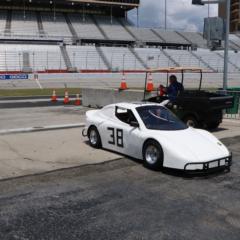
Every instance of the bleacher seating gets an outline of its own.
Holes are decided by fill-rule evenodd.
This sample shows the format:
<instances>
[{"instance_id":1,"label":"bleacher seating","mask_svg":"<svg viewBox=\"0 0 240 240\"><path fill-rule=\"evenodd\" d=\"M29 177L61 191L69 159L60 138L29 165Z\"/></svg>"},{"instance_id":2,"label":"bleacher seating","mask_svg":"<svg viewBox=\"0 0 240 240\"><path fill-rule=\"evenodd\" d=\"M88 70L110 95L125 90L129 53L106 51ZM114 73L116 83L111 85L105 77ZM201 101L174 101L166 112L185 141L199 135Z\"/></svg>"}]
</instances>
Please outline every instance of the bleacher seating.
<instances>
[{"instance_id":1,"label":"bleacher seating","mask_svg":"<svg viewBox=\"0 0 240 240\"><path fill-rule=\"evenodd\" d=\"M24 16L24 12L22 11L13 11L12 14L11 29L11 33L17 35L25 35L29 36L34 35L39 35L38 27L37 22L36 13L27 11L25 13L25 19Z\"/></svg>"},{"instance_id":2,"label":"bleacher seating","mask_svg":"<svg viewBox=\"0 0 240 240\"><path fill-rule=\"evenodd\" d=\"M23 68L21 68L22 64L22 60L21 56L18 51L18 48L14 45L7 45L3 44L5 45L0 45L0 71L19 71Z\"/></svg>"},{"instance_id":3,"label":"bleacher seating","mask_svg":"<svg viewBox=\"0 0 240 240\"><path fill-rule=\"evenodd\" d=\"M170 56L180 65L178 66L193 67L201 67L206 68L205 64L204 64L197 58L193 55L192 55L190 51L182 50L174 50L168 49L166 50L165 50L169 56Z\"/></svg>"},{"instance_id":4,"label":"bleacher seating","mask_svg":"<svg viewBox=\"0 0 240 240\"><path fill-rule=\"evenodd\" d=\"M131 22L124 18L118 18L118 19L122 24L122 25L126 27L133 26L133 24Z\"/></svg>"},{"instance_id":5,"label":"bleacher seating","mask_svg":"<svg viewBox=\"0 0 240 240\"><path fill-rule=\"evenodd\" d=\"M196 50L196 55L201 58L209 65L218 72L222 72L224 67L224 59L216 53L205 49L201 49L197 51ZM229 63L228 66L229 66L229 70L230 72L234 72L238 71L233 65ZM231 62L231 59L230 60Z\"/></svg>"},{"instance_id":6,"label":"bleacher seating","mask_svg":"<svg viewBox=\"0 0 240 240\"><path fill-rule=\"evenodd\" d=\"M139 55L142 60L146 63L149 68L170 67L174 66L174 63L167 57L164 54L160 49L152 48L135 48L136 53Z\"/></svg>"},{"instance_id":7,"label":"bleacher seating","mask_svg":"<svg viewBox=\"0 0 240 240\"><path fill-rule=\"evenodd\" d=\"M97 27L94 23L91 17L87 15L84 16L84 19L80 14L74 13L69 13L68 15L73 27L75 30L78 36L82 39L101 39L99 40L105 39L104 37Z\"/></svg>"},{"instance_id":8,"label":"bleacher seating","mask_svg":"<svg viewBox=\"0 0 240 240\"><path fill-rule=\"evenodd\" d=\"M138 60L131 52L128 48L118 47L101 47L102 50L107 59L110 64L112 69L115 70L137 70L142 69L144 68L140 62Z\"/></svg>"},{"instance_id":9,"label":"bleacher seating","mask_svg":"<svg viewBox=\"0 0 240 240\"><path fill-rule=\"evenodd\" d=\"M63 38L66 37L72 37L72 35L70 31L65 18L63 14L61 13L56 13L54 19L54 15L53 13L41 12L41 16L44 30L47 35L50 36L54 36Z\"/></svg>"},{"instance_id":10,"label":"bleacher seating","mask_svg":"<svg viewBox=\"0 0 240 240\"><path fill-rule=\"evenodd\" d=\"M230 40L234 43L240 48L240 37L237 36L233 34L230 34L229 37Z\"/></svg>"},{"instance_id":11,"label":"bleacher seating","mask_svg":"<svg viewBox=\"0 0 240 240\"><path fill-rule=\"evenodd\" d=\"M0 10L0 35L2 35L4 33L6 24L7 13L8 12L4 10Z\"/></svg>"},{"instance_id":12,"label":"bleacher seating","mask_svg":"<svg viewBox=\"0 0 240 240\"><path fill-rule=\"evenodd\" d=\"M30 54L30 61L32 69L40 71L40 70L44 71L45 70L65 70L66 66L60 50L59 46L55 46L47 45L49 46L39 45L31 45L24 49L24 50L29 52Z\"/></svg>"},{"instance_id":13,"label":"bleacher seating","mask_svg":"<svg viewBox=\"0 0 240 240\"><path fill-rule=\"evenodd\" d=\"M172 31L166 31L158 29L155 29L153 30L159 34L161 38L165 40L165 42L172 44L189 44L189 41L188 41L182 37L176 32Z\"/></svg>"},{"instance_id":14,"label":"bleacher seating","mask_svg":"<svg viewBox=\"0 0 240 240\"><path fill-rule=\"evenodd\" d=\"M9 33L4 34L6 25L7 14L7 10L0 10L0 37L5 39L10 37L14 39L35 40L34 35L42 40L57 41L61 40L69 44L72 44L72 37L76 35L81 39L93 41L102 41L106 40L119 42L123 41L127 41L131 42L136 41L136 45L142 42L151 45L168 44L172 46L175 44L178 48L184 45L195 45L199 48L207 48L207 41L203 37L201 33L195 32L187 32L165 31L161 29L153 28L138 28L132 25L127 19L112 17L112 22L110 16L96 15L92 16L87 14L83 15L81 13L39 12L39 19L41 19L43 28L45 35L39 33L39 28L37 14L35 11L25 11L25 19L23 10L12 10L11 28ZM230 33L230 49L235 50L240 50L240 37ZM68 20L64 17L68 15Z\"/></svg>"},{"instance_id":15,"label":"bleacher seating","mask_svg":"<svg viewBox=\"0 0 240 240\"><path fill-rule=\"evenodd\" d=\"M0 71L21 71L23 68L23 54L24 52L29 54L30 64L30 68L34 71L57 70L65 70L66 68L64 60L61 54L59 46L44 45L40 45L12 44L2 44L0 47Z\"/></svg>"},{"instance_id":16,"label":"bleacher seating","mask_svg":"<svg viewBox=\"0 0 240 240\"><path fill-rule=\"evenodd\" d=\"M138 28L132 25L127 19L105 16L95 15L93 16L79 13L43 12L15 10L10 11L4 10L0 10L0 37L4 40L11 38L11 41L22 41L15 44L0 44L0 71L21 71L28 68L31 71L60 70L72 69L83 70L107 70L111 68L113 70L142 70L148 67L152 68L159 67L170 67L176 65L174 61L181 66L188 66L209 68L219 72L223 72L223 51L213 52L207 49L207 42L203 38L201 33L193 32L187 32L165 31L161 29L153 28ZM240 48L240 37L230 33L229 70L229 72L240 72L240 53L236 53ZM11 12L11 17L10 32L5 32L7 17ZM185 50L187 44L190 48L190 44L198 46L198 50L193 52ZM67 44L65 52L65 46L58 47L59 42L63 42ZM38 40L39 45L30 44ZM94 44L101 46L100 49L95 47ZM164 46L164 51L158 46L160 45ZM77 44L90 44L81 46ZM43 39L45 44L40 44ZM30 43L26 44L26 39ZM127 43L131 41L131 45Z\"/></svg>"},{"instance_id":17,"label":"bleacher seating","mask_svg":"<svg viewBox=\"0 0 240 240\"><path fill-rule=\"evenodd\" d=\"M229 57L229 61L235 65L235 67L232 66L232 64L229 64L230 69L228 70L231 72L237 72L235 71L239 72L240 70L240 53L238 52L233 51L229 51L228 53ZM220 51L218 52L223 58L224 54L224 51Z\"/></svg>"},{"instance_id":18,"label":"bleacher seating","mask_svg":"<svg viewBox=\"0 0 240 240\"><path fill-rule=\"evenodd\" d=\"M129 26L128 28L132 33L139 41L148 42L163 42L160 38L151 31L151 29L147 28L140 28Z\"/></svg>"},{"instance_id":19,"label":"bleacher seating","mask_svg":"<svg viewBox=\"0 0 240 240\"><path fill-rule=\"evenodd\" d=\"M193 44L197 45L200 48L206 48L207 46L207 41L203 38L201 34L196 32L182 32L179 34L181 34Z\"/></svg>"},{"instance_id":20,"label":"bleacher seating","mask_svg":"<svg viewBox=\"0 0 240 240\"><path fill-rule=\"evenodd\" d=\"M77 68L79 70L85 69L92 70L106 70L107 68L98 53L95 47L89 46L67 46L67 51L73 68Z\"/></svg>"},{"instance_id":21,"label":"bleacher seating","mask_svg":"<svg viewBox=\"0 0 240 240\"><path fill-rule=\"evenodd\" d=\"M105 33L107 35L108 39L115 40L134 41L133 37L131 36L119 22L118 20L113 17L112 20L110 17L100 16L95 16L95 18L97 21L99 25Z\"/></svg>"},{"instance_id":22,"label":"bleacher seating","mask_svg":"<svg viewBox=\"0 0 240 240\"><path fill-rule=\"evenodd\" d=\"M144 62L148 68L167 67L174 67L175 65L171 59L173 59L181 66L187 66L208 68L209 67L217 72L223 72L223 51L212 52L212 51L204 49L200 49L192 53L186 50L180 50L166 49L164 50L166 54L164 54L162 50L157 48L134 48L132 53L127 47L101 47L100 49L107 60L112 70L144 70ZM67 68L59 46L57 45L41 45L19 44L0 44L0 71L23 71L23 59L25 55L29 56L29 68L33 71L58 70L66 70ZM66 46L67 53L72 67L78 70L109 70L101 56L95 46ZM240 72L240 53L229 51L229 72ZM137 57L133 52L136 51Z\"/></svg>"}]
</instances>

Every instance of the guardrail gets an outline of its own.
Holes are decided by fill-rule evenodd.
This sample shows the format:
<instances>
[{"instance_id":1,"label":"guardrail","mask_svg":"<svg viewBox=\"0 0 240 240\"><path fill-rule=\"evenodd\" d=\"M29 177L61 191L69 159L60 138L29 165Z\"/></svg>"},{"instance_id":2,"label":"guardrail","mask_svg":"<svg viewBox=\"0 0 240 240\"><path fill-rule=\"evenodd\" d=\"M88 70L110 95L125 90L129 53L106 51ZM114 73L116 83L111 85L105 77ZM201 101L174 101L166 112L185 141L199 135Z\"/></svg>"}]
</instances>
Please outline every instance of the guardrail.
<instances>
[{"instance_id":1,"label":"guardrail","mask_svg":"<svg viewBox=\"0 0 240 240\"><path fill-rule=\"evenodd\" d=\"M234 98L234 103L232 108L225 111L224 118L233 119L239 119L240 121L240 87L239 90L233 91L227 91L228 96L229 95L232 95Z\"/></svg>"}]
</instances>

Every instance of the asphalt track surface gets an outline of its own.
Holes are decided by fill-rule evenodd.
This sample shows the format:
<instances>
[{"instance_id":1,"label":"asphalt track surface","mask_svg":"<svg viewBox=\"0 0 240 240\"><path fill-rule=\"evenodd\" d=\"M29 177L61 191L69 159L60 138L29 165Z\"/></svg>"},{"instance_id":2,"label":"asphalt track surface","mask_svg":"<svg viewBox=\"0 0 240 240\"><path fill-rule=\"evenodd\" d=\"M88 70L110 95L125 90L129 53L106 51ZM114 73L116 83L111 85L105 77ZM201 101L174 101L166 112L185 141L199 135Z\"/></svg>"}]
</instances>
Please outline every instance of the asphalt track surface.
<instances>
[{"instance_id":1,"label":"asphalt track surface","mask_svg":"<svg viewBox=\"0 0 240 240\"><path fill-rule=\"evenodd\" d=\"M47 239L89 239L172 239L197 240L210 239L239 240L240 230L240 136L223 140L234 154L234 164L230 173L221 173L207 176L190 178L175 172L155 172L144 168L139 162L125 158L102 164L85 166L42 174L1 181L0 186L0 239L19 239L24 240Z\"/></svg>"},{"instance_id":2,"label":"asphalt track surface","mask_svg":"<svg viewBox=\"0 0 240 240\"><path fill-rule=\"evenodd\" d=\"M5 98L0 98L0 109L24 108L41 107L50 107L63 106L63 98L58 99L58 101L56 102L51 102L50 98L52 97L50 96L48 97L35 97L31 98L27 97ZM70 95L69 98L70 98L70 102L66 105L74 106L75 104L75 102L76 96Z\"/></svg>"}]
</instances>

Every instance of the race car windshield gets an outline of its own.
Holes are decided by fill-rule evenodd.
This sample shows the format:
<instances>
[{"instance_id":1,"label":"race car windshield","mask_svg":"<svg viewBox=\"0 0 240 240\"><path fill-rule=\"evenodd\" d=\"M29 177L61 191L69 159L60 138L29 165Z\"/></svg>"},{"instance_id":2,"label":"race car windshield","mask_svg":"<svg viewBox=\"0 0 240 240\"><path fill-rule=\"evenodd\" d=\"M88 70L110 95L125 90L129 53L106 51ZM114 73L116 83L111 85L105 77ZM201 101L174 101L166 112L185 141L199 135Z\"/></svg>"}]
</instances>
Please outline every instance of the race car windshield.
<instances>
[{"instance_id":1,"label":"race car windshield","mask_svg":"<svg viewBox=\"0 0 240 240\"><path fill-rule=\"evenodd\" d=\"M187 128L187 126L168 110L165 108L161 106L143 106L136 108L136 109L146 127L146 128L154 130L182 130Z\"/></svg>"}]
</instances>

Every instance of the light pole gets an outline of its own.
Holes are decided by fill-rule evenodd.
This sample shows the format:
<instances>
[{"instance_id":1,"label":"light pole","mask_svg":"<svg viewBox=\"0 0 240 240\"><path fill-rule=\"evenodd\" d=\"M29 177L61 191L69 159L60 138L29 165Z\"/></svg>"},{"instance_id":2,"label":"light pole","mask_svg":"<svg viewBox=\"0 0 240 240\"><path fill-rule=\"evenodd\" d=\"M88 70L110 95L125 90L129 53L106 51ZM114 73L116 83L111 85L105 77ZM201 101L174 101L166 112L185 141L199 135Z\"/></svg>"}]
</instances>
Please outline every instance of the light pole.
<instances>
[{"instance_id":1,"label":"light pole","mask_svg":"<svg viewBox=\"0 0 240 240\"><path fill-rule=\"evenodd\" d=\"M231 0L208 0L210 1L204 0L192 0L192 4L195 5L215 4L218 4L224 2L226 3L226 19L225 34L224 59L224 64L223 83L223 90L227 90L228 84L228 59L229 41L229 34L230 20L230 16Z\"/></svg>"},{"instance_id":2,"label":"light pole","mask_svg":"<svg viewBox=\"0 0 240 240\"><path fill-rule=\"evenodd\" d=\"M137 28L139 28L139 8L137 6Z\"/></svg>"},{"instance_id":3,"label":"light pole","mask_svg":"<svg viewBox=\"0 0 240 240\"><path fill-rule=\"evenodd\" d=\"M227 90L228 84L227 85L228 71L228 58L229 40L229 36L230 20L230 16L231 0L226 0L226 30L225 43L224 60L224 69L223 86L223 90Z\"/></svg>"},{"instance_id":4,"label":"light pole","mask_svg":"<svg viewBox=\"0 0 240 240\"><path fill-rule=\"evenodd\" d=\"M165 24L164 22L165 26L165 32L167 28L167 0L165 0Z\"/></svg>"},{"instance_id":5,"label":"light pole","mask_svg":"<svg viewBox=\"0 0 240 240\"><path fill-rule=\"evenodd\" d=\"M209 48L211 47L210 44L210 20L209 22L210 14L210 4L208 4L208 31L207 44Z\"/></svg>"}]
</instances>

